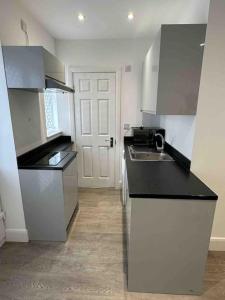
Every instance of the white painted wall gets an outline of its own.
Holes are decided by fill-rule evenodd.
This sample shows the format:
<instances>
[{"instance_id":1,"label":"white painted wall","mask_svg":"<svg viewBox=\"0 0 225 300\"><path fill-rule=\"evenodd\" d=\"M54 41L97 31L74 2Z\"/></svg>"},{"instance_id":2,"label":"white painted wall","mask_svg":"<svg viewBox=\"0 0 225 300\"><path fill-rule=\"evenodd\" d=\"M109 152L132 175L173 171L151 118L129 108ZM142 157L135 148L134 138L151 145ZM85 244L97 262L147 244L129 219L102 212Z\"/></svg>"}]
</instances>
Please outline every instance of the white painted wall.
<instances>
[{"instance_id":1,"label":"white painted wall","mask_svg":"<svg viewBox=\"0 0 225 300\"><path fill-rule=\"evenodd\" d=\"M189 159L191 160L192 156L193 143L195 127L195 116L171 116L167 115L169 116L160 116L160 125L161 127L166 129L166 141Z\"/></svg>"},{"instance_id":2,"label":"white painted wall","mask_svg":"<svg viewBox=\"0 0 225 300\"><path fill-rule=\"evenodd\" d=\"M25 223L20 186L16 158L16 154L9 105L8 92L7 92L2 61L1 50L0 53L0 117L1 121L0 130L0 140L2 141L0 149L0 192L3 204L3 207L6 212L6 228L7 240L14 241L27 241L28 238ZM55 40L26 10L17 0L0 0L0 39L3 45L25 45L25 36L20 27L20 19L22 18L27 24L30 45L39 45L43 46L48 50L53 53L55 52ZM29 98L32 102L36 99L36 95L27 92L23 92L18 99L19 100L24 97L24 110L25 108L25 103ZM11 106L12 110L18 109L19 103L14 102L15 106ZM36 123L35 118L32 111L32 126ZM24 137L29 129L22 133ZM16 138L18 141L17 128L16 130Z\"/></svg>"},{"instance_id":3,"label":"white painted wall","mask_svg":"<svg viewBox=\"0 0 225 300\"><path fill-rule=\"evenodd\" d=\"M143 116L143 123L145 126L150 125L152 126L161 124L159 125L166 129L166 141L171 144L179 151L184 154L187 158L191 159L192 157L193 142L194 138L195 122L195 116L168 116L160 116L160 123L154 116L150 117ZM204 23L208 23L208 18L209 4L210 0L190 0L186 2L186 7L182 11L182 13L178 13L174 19L174 23L179 24Z\"/></svg>"},{"instance_id":4,"label":"white painted wall","mask_svg":"<svg viewBox=\"0 0 225 300\"><path fill-rule=\"evenodd\" d=\"M16 158L16 154L14 142L11 118L9 104L8 94L3 63L2 52L0 47L0 117L1 122L0 129L0 139L1 143L0 152L0 190L3 208L6 213L6 237L8 241L21 241L26 242L28 238L27 232L25 224L24 216L21 193Z\"/></svg>"},{"instance_id":5,"label":"white painted wall","mask_svg":"<svg viewBox=\"0 0 225 300\"><path fill-rule=\"evenodd\" d=\"M3 208L1 198L1 193L0 195L0 247L4 244L6 239L5 224L5 215L3 211Z\"/></svg>"},{"instance_id":6,"label":"white painted wall","mask_svg":"<svg viewBox=\"0 0 225 300\"><path fill-rule=\"evenodd\" d=\"M224 180L225 172L225 160L224 156L225 150L225 97L225 37L224 33L225 23L225 0L213 0L211 2L205 49L199 95L198 107L196 121L196 129L194 141L193 157L191 169L219 195L214 221L211 246L212 249L221 250L225 251L225 184Z\"/></svg>"},{"instance_id":7,"label":"white painted wall","mask_svg":"<svg viewBox=\"0 0 225 300\"><path fill-rule=\"evenodd\" d=\"M25 8L21 5L20 1L16 0L0 0L0 39L3 45L26 45L25 35L22 31L20 27L20 23L21 17L26 23L29 37L30 45L39 45L43 46L48 50L53 53L55 53L55 41L53 37L41 26L39 22L35 20L32 15L29 14Z\"/></svg>"},{"instance_id":8,"label":"white painted wall","mask_svg":"<svg viewBox=\"0 0 225 300\"><path fill-rule=\"evenodd\" d=\"M142 62L151 42L147 39L136 39L138 40L129 39L125 40L119 39L107 40L78 40L74 41L66 40L56 40L56 52L58 57L69 66L74 66L78 67L82 66L97 67L113 67L122 69L121 104L121 114L122 124L127 123L134 125L141 125L142 119L140 108L141 85L142 67ZM125 72L125 65L131 65L131 72Z\"/></svg>"},{"instance_id":9,"label":"white painted wall","mask_svg":"<svg viewBox=\"0 0 225 300\"><path fill-rule=\"evenodd\" d=\"M192 158L192 153L194 137L195 125L195 116L160 116L160 126L166 129L166 141L183 154L190 159ZM210 0L199 0L195 1L191 0L192 1L187 1L186 8L182 14L177 15L177 24L206 23L208 22L208 18L209 4Z\"/></svg>"},{"instance_id":10,"label":"white painted wall","mask_svg":"<svg viewBox=\"0 0 225 300\"><path fill-rule=\"evenodd\" d=\"M35 147L39 146L42 142L41 127L40 115L39 98L39 94L34 92L26 92L16 90L18 91L9 91L9 101L10 105L14 136L15 143L17 155L19 155L28 151Z\"/></svg>"}]
</instances>

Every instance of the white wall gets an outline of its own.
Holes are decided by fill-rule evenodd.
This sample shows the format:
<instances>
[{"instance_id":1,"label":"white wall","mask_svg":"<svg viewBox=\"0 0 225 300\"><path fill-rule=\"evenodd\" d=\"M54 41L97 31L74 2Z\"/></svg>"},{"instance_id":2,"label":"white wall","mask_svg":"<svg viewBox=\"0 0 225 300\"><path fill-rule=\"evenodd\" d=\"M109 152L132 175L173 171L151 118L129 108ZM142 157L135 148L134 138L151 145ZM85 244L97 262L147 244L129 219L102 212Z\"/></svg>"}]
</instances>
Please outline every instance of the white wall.
<instances>
[{"instance_id":1,"label":"white wall","mask_svg":"<svg viewBox=\"0 0 225 300\"><path fill-rule=\"evenodd\" d=\"M195 125L195 116L160 116L160 126L166 129L166 141L183 154L190 159L192 158L192 153L194 137ZM187 6L183 13L184 14L177 15L177 21L176 23L180 24L185 23L183 24L198 23L208 23L208 18L209 4L210 0L200 0L196 1L191 1L187 1Z\"/></svg>"},{"instance_id":2,"label":"white wall","mask_svg":"<svg viewBox=\"0 0 225 300\"><path fill-rule=\"evenodd\" d=\"M0 118L1 122L0 129L0 138L1 142L0 153L0 192L4 211L6 212L6 237L8 241L21 241L25 242L28 238L25 223L19 179L16 159L16 155L13 134L11 118L9 104L8 94L4 70L2 54L1 47L0 49Z\"/></svg>"},{"instance_id":3,"label":"white wall","mask_svg":"<svg viewBox=\"0 0 225 300\"><path fill-rule=\"evenodd\" d=\"M166 139L168 142L172 142L174 147L176 148L186 156L191 159L192 154L195 118L192 116L162 116L158 118L143 116L143 121L140 111L141 90L142 70L142 63L146 53L152 41L151 38L132 40L133 39L124 40L80 40L74 41L56 40L56 52L60 59L69 65L80 66L106 66L115 65L119 67L123 66L122 83L122 112L121 114L122 124L129 123L132 125L139 125L142 123L146 126L164 126L167 132ZM209 0L191 0L186 2L186 7L180 12L174 15L172 11L174 23L180 24L183 23L207 23L208 18ZM132 65L133 69L131 73L124 73L124 65ZM161 27L159 23L158 28Z\"/></svg>"},{"instance_id":4,"label":"white wall","mask_svg":"<svg viewBox=\"0 0 225 300\"><path fill-rule=\"evenodd\" d=\"M195 116L160 116L160 126L166 129L166 141L171 144L179 151L184 154L187 158L191 159L192 157L193 142L194 138L195 122ZM208 23L208 18L209 4L210 0L190 0L186 2L186 6L182 13L178 13L174 19L174 23L179 24L204 23ZM154 116L148 118L148 122L146 122L147 118L143 115L143 123L145 126L150 125L159 125L157 120Z\"/></svg>"},{"instance_id":5,"label":"white wall","mask_svg":"<svg viewBox=\"0 0 225 300\"><path fill-rule=\"evenodd\" d=\"M25 223L19 179L16 158L16 154L12 129L12 124L9 107L9 102L4 75L1 52L0 53L0 117L1 121L0 130L0 140L2 141L0 149L0 192L2 199L4 209L6 212L6 228L7 240L16 241L27 241L27 233ZM21 6L19 1L15 0L0 0L0 39L3 45L25 45L25 36L20 27L20 20L21 18L27 23L30 45L41 45L53 53L55 52L55 42L53 37L27 12L25 8ZM26 99L30 97L31 102L34 100L32 93L23 92ZM22 133L26 136L26 131ZM17 109L16 106L11 110ZM16 103L17 107L20 103ZM20 99L23 97L21 94Z\"/></svg>"},{"instance_id":6,"label":"white wall","mask_svg":"<svg viewBox=\"0 0 225 300\"><path fill-rule=\"evenodd\" d=\"M40 115L39 98L39 94L34 92L26 92L16 90L18 91L9 91L9 101L10 105L14 136L15 143L17 155L19 155L25 152L30 150L30 149L40 145L42 143L41 126Z\"/></svg>"},{"instance_id":7,"label":"white wall","mask_svg":"<svg viewBox=\"0 0 225 300\"><path fill-rule=\"evenodd\" d=\"M121 114L122 124L127 123L134 125L140 125L142 121L142 117L140 111L141 80L142 72L142 62L150 43L149 39L140 39L134 40L130 39L124 40L78 40L74 41L64 40L56 40L56 50L57 56L69 66L88 66L107 67L111 67L122 68L121 105ZM131 65L132 69L130 73L125 72L125 65Z\"/></svg>"},{"instance_id":8,"label":"white wall","mask_svg":"<svg viewBox=\"0 0 225 300\"><path fill-rule=\"evenodd\" d=\"M215 216L213 228L211 248L218 250L225 250L225 163L225 73L225 37L224 33L225 23L225 0L212 0L210 8L209 19L207 32L206 43L200 87L198 107L196 121L196 129L194 141L193 158L191 167L193 171L219 195Z\"/></svg>"},{"instance_id":9,"label":"white wall","mask_svg":"<svg viewBox=\"0 0 225 300\"><path fill-rule=\"evenodd\" d=\"M2 45L26 45L26 38L24 33L20 27L21 18L26 22L29 39L29 45L41 45L54 54L55 52L55 40L26 9L18 0L0 0L0 38ZM27 151L40 144L41 138L41 127L38 103L38 94L24 91L18 92L10 92L10 106L12 114L14 135L16 145L17 153L20 154L27 150ZM26 127L26 132L26 136L23 132Z\"/></svg>"},{"instance_id":10,"label":"white wall","mask_svg":"<svg viewBox=\"0 0 225 300\"><path fill-rule=\"evenodd\" d=\"M53 53L55 52L55 41L53 37L35 20L20 3L18 0L0 0L0 39L3 45L26 45L25 35L22 31L20 27L20 22L21 18L26 22L30 45L39 45L43 46L48 50Z\"/></svg>"},{"instance_id":11,"label":"white wall","mask_svg":"<svg viewBox=\"0 0 225 300\"><path fill-rule=\"evenodd\" d=\"M171 116L167 115L169 116L160 116L160 125L161 127L166 129L166 141L189 159L191 160L192 156L193 143L195 127L195 116Z\"/></svg>"}]
</instances>

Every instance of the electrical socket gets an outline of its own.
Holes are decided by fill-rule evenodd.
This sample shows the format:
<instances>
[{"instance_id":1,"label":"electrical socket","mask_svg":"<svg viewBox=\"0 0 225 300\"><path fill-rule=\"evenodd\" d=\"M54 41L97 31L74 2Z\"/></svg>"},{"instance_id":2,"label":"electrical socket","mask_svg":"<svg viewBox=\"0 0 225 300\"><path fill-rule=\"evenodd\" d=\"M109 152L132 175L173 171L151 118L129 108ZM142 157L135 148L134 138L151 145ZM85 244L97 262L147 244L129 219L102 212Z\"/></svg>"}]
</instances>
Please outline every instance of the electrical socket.
<instances>
[{"instance_id":1,"label":"electrical socket","mask_svg":"<svg viewBox=\"0 0 225 300\"><path fill-rule=\"evenodd\" d=\"M131 72L132 70L132 66L130 65L126 65L125 68L125 72Z\"/></svg>"},{"instance_id":2,"label":"electrical socket","mask_svg":"<svg viewBox=\"0 0 225 300\"><path fill-rule=\"evenodd\" d=\"M130 124L128 123L124 123L124 130L130 130Z\"/></svg>"}]
</instances>

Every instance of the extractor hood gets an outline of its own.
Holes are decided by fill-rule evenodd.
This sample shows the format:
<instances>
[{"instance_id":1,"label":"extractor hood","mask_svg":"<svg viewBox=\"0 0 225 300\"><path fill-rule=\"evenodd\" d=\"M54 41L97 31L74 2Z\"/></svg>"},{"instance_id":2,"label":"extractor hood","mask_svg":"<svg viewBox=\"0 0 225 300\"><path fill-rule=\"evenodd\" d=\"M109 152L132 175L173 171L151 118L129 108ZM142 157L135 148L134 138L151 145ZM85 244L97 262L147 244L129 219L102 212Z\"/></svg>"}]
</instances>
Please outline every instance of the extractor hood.
<instances>
[{"instance_id":1,"label":"extractor hood","mask_svg":"<svg viewBox=\"0 0 225 300\"><path fill-rule=\"evenodd\" d=\"M42 47L38 46L2 46L7 84L9 89L19 89L42 92L46 90L48 91L61 92L65 92L74 93L74 89L71 88L65 85L65 67L57 58Z\"/></svg>"},{"instance_id":2,"label":"extractor hood","mask_svg":"<svg viewBox=\"0 0 225 300\"><path fill-rule=\"evenodd\" d=\"M52 78L46 76L45 83L45 89L49 91L56 92L60 92L60 91L64 93L65 92L73 93L75 92L74 89L73 89L58 81Z\"/></svg>"}]
</instances>

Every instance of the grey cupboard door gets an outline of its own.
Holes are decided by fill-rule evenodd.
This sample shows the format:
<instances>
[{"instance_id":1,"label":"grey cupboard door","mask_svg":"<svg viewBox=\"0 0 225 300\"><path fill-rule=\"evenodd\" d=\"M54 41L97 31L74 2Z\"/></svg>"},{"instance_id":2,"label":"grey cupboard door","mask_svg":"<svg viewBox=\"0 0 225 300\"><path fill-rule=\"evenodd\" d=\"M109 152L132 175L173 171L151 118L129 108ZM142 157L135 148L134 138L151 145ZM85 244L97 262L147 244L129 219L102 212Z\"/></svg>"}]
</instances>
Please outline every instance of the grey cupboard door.
<instances>
[{"instance_id":1,"label":"grey cupboard door","mask_svg":"<svg viewBox=\"0 0 225 300\"><path fill-rule=\"evenodd\" d=\"M157 107L157 114L178 115L193 115L196 113L201 73L203 54L204 48L199 45L205 41L206 25L202 24L189 24L187 25L162 25L161 34L160 61L158 86Z\"/></svg>"},{"instance_id":2,"label":"grey cupboard door","mask_svg":"<svg viewBox=\"0 0 225 300\"><path fill-rule=\"evenodd\" d=\"M162 115L196 115L203 57L204 48L200 45L205 42L206 24L189 24L179 25L162 25L160 31L154 41L145 58L143 69L142 107L142 111L153 114Z\"/></svg>"},{"instance_id":3,"label":"grey cupboard door","mask_svg":"<svg viewBox=\"0 0 225 300\"><path fill-rule=\"evenodd\" d=\"M77 167L77 162L76 157L72 162L63 172L63 183L64 201L64 205L65 223L67 227L69 223L75 209L78 202L78 188Z\"/></svg>"}]
</instances>

